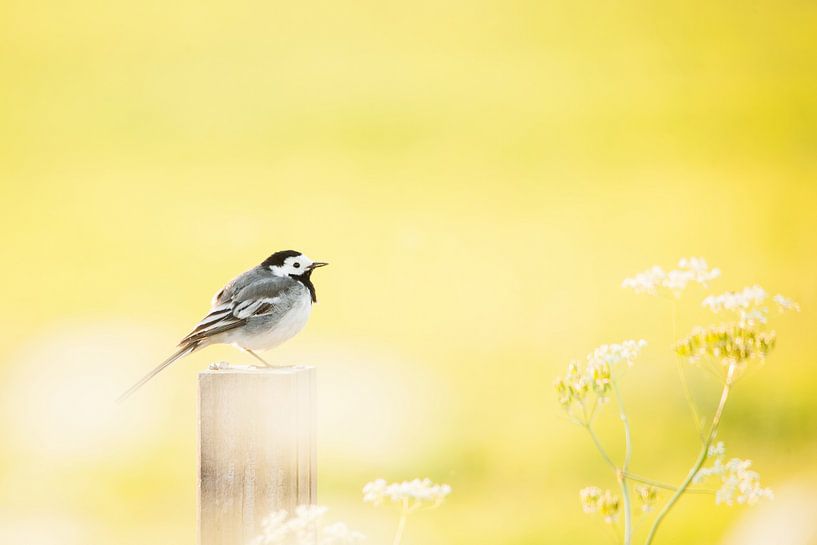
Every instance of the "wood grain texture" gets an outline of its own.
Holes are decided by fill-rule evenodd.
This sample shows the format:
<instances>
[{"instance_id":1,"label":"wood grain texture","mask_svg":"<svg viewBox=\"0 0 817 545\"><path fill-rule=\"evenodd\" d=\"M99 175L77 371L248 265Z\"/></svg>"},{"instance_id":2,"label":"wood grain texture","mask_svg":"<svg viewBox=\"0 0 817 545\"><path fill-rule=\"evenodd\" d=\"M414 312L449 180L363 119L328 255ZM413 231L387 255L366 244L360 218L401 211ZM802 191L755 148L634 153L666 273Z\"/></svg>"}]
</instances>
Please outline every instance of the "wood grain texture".
<instances>
[{"instance_id":1,"label":"wood grain texture","mask_svg":"<svg viewBox=\"0 0 817 545\"><path fill-rule=\"evenodd\" d=\"M199 442L198 545L244 545L260 533L262 519L272 512L284 509L291 512L299 505L314 504L316 500L315 371L313 367L296 366L270 369L232 367L199 373Z\"/></svg>"}]
</instances>

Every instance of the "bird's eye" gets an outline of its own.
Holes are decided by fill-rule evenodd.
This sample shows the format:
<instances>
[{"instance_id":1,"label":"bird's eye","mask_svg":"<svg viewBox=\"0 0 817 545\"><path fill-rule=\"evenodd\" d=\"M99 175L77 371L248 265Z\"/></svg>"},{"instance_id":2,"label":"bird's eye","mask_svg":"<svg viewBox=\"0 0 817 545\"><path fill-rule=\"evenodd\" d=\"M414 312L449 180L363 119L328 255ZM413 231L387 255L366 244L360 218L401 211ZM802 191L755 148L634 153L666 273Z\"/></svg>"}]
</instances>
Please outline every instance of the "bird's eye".
<instances>
[{"instance_id":1,"label":"bird's eye","mask_svg":"<svg viewBox=\"0 0 817 545\"><path fill-rule=\"evenodd\" d=\"M295 262L293 265L293 267L297 269L298 268L300 268L301 264L299 262Z\"/></svg>"}]
</instances>

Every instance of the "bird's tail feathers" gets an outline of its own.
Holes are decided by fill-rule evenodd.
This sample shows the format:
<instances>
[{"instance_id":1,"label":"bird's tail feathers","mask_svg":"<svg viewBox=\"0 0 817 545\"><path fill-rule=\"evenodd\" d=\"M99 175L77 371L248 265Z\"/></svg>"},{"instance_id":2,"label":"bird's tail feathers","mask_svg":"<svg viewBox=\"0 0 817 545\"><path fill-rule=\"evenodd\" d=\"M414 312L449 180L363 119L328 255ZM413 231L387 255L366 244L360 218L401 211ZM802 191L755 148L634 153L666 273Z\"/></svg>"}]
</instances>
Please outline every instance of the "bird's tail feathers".
<instances>
[{"instance_id":1,"label":"bird's tail feathers","mask_svg":"<svg viewBox=\"0 0 817 545\"><path fill-rule=\"evenodd\" d=\"M193 343L185 344L176 352L156 367L117 398L117 403L123 402L151 379L165 368L178 359L191 353L199 346L200 342L195 342Z\"/></svg>"}]
</instances>

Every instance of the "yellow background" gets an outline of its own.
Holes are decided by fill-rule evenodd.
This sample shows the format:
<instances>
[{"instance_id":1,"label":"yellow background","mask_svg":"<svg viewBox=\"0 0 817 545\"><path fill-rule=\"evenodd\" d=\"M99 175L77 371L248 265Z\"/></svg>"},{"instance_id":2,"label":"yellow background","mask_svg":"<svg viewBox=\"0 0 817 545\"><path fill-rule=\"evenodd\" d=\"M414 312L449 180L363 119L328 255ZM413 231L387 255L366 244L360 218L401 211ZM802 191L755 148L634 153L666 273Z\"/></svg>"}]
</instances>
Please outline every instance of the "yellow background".
<instances>
[{"instance_id":1,"label":"yellow background","mask_svg":"<svg viewBox=\"0 0 817 545\"><path fill-rule=\"evenodd\" d=\"M695 441L668 348L672 342L669 303L622 291L620 280L654 263L670 266L683 255L702 255L725 273L712 287L717 292L756 283L800 301L803 312L777 320L779 346L764 370L741 383L727 409L721 435L732 455L752 458L789 526L813 519L785 506L813 506L817 449L817 318L817 101L817 4L810 2L203 2L3 1L0 5L0 177L3 307L0 319L0 542L23 545L193 543L195 532L195 375L213 359L247 360L230 347L213 347L171 367L121 409L108 402L171 351L175 342L207 309L209 298L225 281L278 249L295 248L332 265L314 274L320 302L305 332L269 357L272 361L313 363L320 367L320 501L375 543L386 543L396 521L394 511L360 505L360 488L368 479L428 476L455 488L445 507L410 520L406 544L608 544L603 524L580 513L577 490L591 484L612 488L615 483L581 431L560 418L551 383L569 361L602 343L642 337L651 342L624 385L634 424L636 472L678 483L695 456ZM774 507L724 508L698 496L683 500L659 535L658 543L716 544L737 525ZM695 288L684 301L681 330L708 317L698 308L703 291ZM621 454L618 423L606 413L601 433L615 455ZM717 392L703 380L692 382L706 412Z\"/></svg>"}]
</instances>

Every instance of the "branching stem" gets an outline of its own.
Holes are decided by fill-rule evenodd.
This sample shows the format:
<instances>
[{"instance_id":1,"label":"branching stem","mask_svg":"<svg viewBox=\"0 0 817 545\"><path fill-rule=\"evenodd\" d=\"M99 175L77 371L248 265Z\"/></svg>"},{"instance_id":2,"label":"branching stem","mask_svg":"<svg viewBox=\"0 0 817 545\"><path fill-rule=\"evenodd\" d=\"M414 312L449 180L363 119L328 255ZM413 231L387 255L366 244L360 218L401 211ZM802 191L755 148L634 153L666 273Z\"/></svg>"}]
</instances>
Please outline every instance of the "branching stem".
<instances>
[{"instance_id":1,"label":"branching stem","mask_svg":"<svg viewBox=\"0 0 817 545\"><path fill-rule=\"evenodd\" d=\"M718 406L712 420L709 432L699 454L697 459L684 480L672 496L658 514L648 534L645 545L651 545L661 523L668 513L683 494L688 490L689 486L707 458L709 448L716 435L729 393L732 385L734 373L734 364L729 366L727 376L723 388Z\"/></svg>"},{"instance_id":2,"label":"branching stem","mask_svg":"<svg viewBox=\"0 0 817 545\"><path fill-rule=\"evenodd\" d=\"M593 430L590 423L585 423L584 426L588 432L592 439L597 449L604 460L607 464L611 466L615 471L618 471L618 468L607 453L597 436Z\"/></svg>"},{"instance_id":3,"label":"branching stem","mask_svg":"<svg viewBox=\"0 0 817 545\"><path fill-rule=\"evenodd\" d=\"M627 471L625 475L629 480L649 485L654 487L672 491L676 491L677 487L672 485L637 475ZM716 492L712 490L689 488L685 491L688 493L707 494L713 494Z\"/></svg>"},{"instance_id":4,"label":"branching stem","mask_svg":"<svg viewBox=\"0 0 817 545\"><path fill-rule=\"evenodd\" d=\"M702 442L704 439L702 425L702 421L691 393L686 377L681 358L676 356L675 360L676 366L684 395L692 415L698 435ZM673 342L678 342L678 299L672 298L672 318Z\"/></svg>"},{"instance_id":5,"label":"branching stem","mask_svg":"<svg viewBox=\"0 0 817 545\"><path fill-rule=\"evenodd\" d=\"M625 457L621 469L616 471L616 475L620 485L624 506L625 521L624 522L624 545L630 545L632 540L632 507L629 492L629 486L627 482L627 474L632 454L632 445L629 421L625 410L617 382L613 382L613 386L616 399L619 410L619 416L623 424L625 433Z\"/></svg>"}]
</instances>

